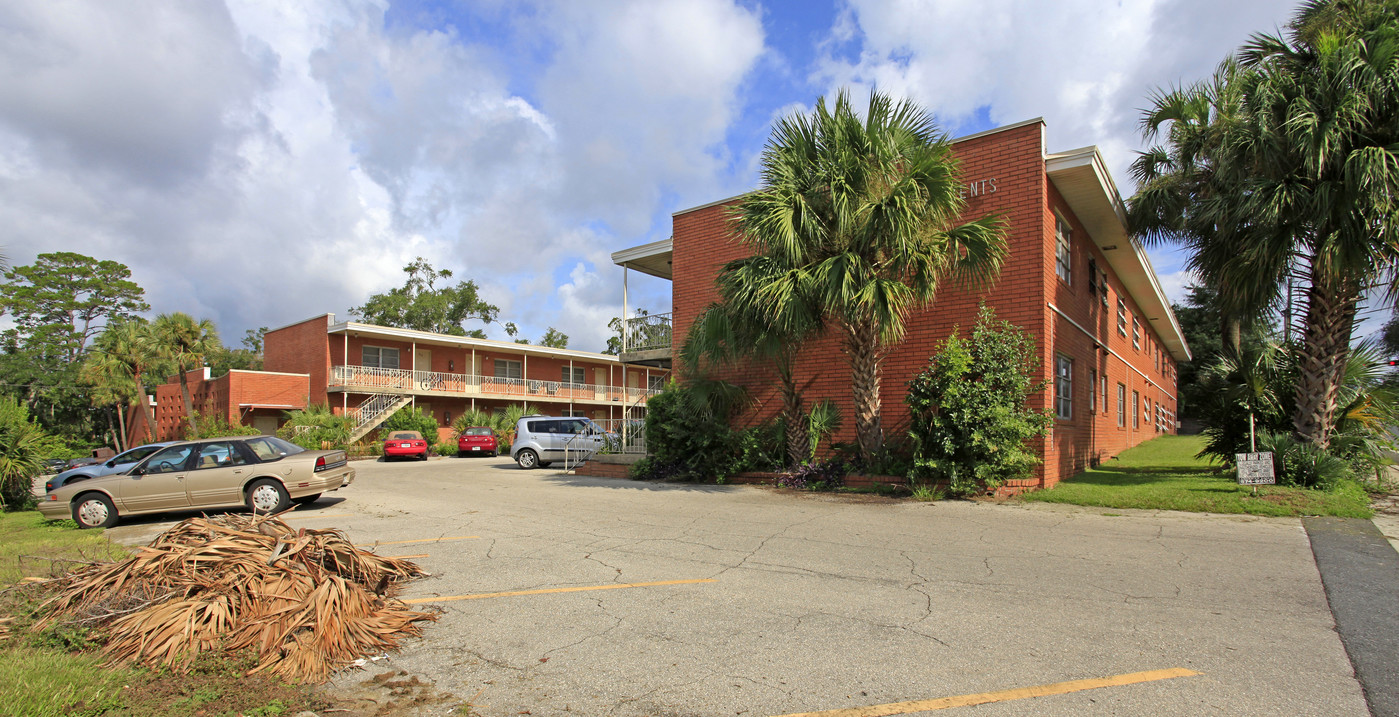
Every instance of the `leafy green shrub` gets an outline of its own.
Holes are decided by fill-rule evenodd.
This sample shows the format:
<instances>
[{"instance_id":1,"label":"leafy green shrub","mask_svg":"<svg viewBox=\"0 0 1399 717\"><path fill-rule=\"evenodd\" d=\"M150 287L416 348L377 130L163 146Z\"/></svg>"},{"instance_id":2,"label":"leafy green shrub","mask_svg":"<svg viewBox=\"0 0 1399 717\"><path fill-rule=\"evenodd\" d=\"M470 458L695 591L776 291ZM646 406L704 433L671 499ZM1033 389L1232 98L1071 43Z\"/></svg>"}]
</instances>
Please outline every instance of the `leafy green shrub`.
<instances>
[{"instance_id":1,"label":"leafy green shrub","mask_svg":"<svg viewBox=\"0 0 1399 717\"><path fill-rule=\"evenodd\" d=\"M953 494L964 495L1028 475L1041 460L1025 445L1028 440L1046 434L1051 420L1048 414L1027 408L1027 397L1044 389L1045 382L1033 380L1038 364L1034 339L1016 326L996 319L992 310L983 305L969 340L952 334L930 360L928 367L909 382L910 436L914 444L914 464L908 475L914 484L947 481Z\"/></svg>"},{"instance_id":2,"label":"leafy green shrub","mask_svg":"<svg viewBox=\"0 0 1399 717\"><path fill-rule=\"evenodd\" d=\"M436 443L438 425L435 418L419 409L406 405L387 418L380 427L379 435L382 437L396 431L417 431L430 443Z\"/></svg>"},{"instance_id":3,"label":"leafy green shrub","mask_svg":"<svg viewBox=\"0 0 1399 717\"><path fill-rule=\"evenodd\" d=\"M1353 483L1356 476L1349 462L1310 442L1297 443L1290 435L1270 432L1257 436L1257 446L1260 452L1272 452L1277 484L1332 491L1343 484Z\"/></svg>"},{"instance_id":4,"label":"leafy green shrub","mask_svg":"<svg viewBox=\"0 0 1399 717\"><path fill-rule=\"evenodd\" d=\"M336 415L326 404L315 404L304 410L294 410L286 413L287 421L277 432L278 436L310 450L319 450L326 445L336 448L347 448L349 437L355 426L354 420L348 416Z\"/></svg>"},{"instance_id":5,"label":"leafy green shrub","mask_svg":"<svg viewBox=\"0 0 1399 717\"><path fill-rule=\"evenodd\" d=\"M458 451L458 446L456 440L448 440L436 443L433 447L433 451L436 455L443 456L455 456Z\"/></svg>"},{"instance_id":6,"label":"leafy green shrub","mask_svg":"<svg viewBox=\"0 0 1399 717\"><path fill-rule=\"evenodd\" d=\"M740 469L742 437L727 425L733 406L728 396L720 392L704 392L672 382L660 393L647 400L646 437L649 456L632 467L631 476L640 479L662 479L686 481L708 481L724 478Z\"/></svg>"},{"instance_id":7,"label":"leafy green shrub","mask_svg":"<svg viewBox=\"0 0 1399 717\"><path fill-rule=\"evenodd\" d=\"M31 492L33 478L43 469L42 458L52 447L40 425L31 420L27 406L9 397L2 397L0 401L0 507L7 511L26 510L33 507L35 500Z\"/></svg>"},{"instance_id":8,"label":"leafy green shrub","mask_svg":"<svg viewBox=\"0 0 1399 717\"><path fill-rule=\"evenodd\" d=\"M259 429L229 422L226 416L197 413L194 422L195 426L194 435L190 435L187 424L184 424L184 439L189 440L195 438L204 438L245 435L256 435L262 433Z\"/></svg>"},{"instance_id":9,"label":"leafy green shrub","mask_svg":"<svg viewBox=\"0 0 1399 717\"><path fill-rule=\"evenodd\" d=\"M833 490L844 486L844 478L850 468L843 460L836 459L824 461L815 461L795 467L779 476L776 480L777 486L807 490Z\"/></svg>"}]
</instances>

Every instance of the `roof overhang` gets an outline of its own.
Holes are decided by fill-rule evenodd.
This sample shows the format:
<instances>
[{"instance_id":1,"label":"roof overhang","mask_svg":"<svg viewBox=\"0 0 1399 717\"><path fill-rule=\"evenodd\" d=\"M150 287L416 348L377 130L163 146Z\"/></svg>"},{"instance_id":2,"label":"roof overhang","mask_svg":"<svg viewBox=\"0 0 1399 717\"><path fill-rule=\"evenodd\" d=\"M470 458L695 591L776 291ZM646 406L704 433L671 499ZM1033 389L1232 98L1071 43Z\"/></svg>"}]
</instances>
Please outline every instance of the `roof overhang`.
<instances>
[{"instance_id":1,"label":"roof overhang","mask_svg":"<svg viewBox=\"0 0 1399 717\"><path fill-rule=\"evenodd\" d=\"M1046 173L1106 258L1113 271L1177 361L1189 361L1191 354L1175 315L1143 247L1127 230L1126 209L1096 146L1045 155Z\"/></svg>"},{"instance_id":2,"label":"roof overhang","mask_svg":"<svg viewBox=\"0 0 1399 717\"><path fill-rule=\"evenodd\" d=\"M428 332L347 321L328 325L327 334L346 334L354 336L373 337L411 343L424 347L435 346L458 347L480 351L497 351L570 360L584 360L592 362L620 363L618 356L568 349L561 349L543 346Z\"/></svg>"},{"instance_id":3,"label":"roof overhang","mask_svg":"<svg viewBox=\"0 0 1399 717\"><path fill-rule=\"evenodd\" d=\"M662 240L613 252L611 257L615 265L667 280L672 280L673 237Z\"/></svg>"}]
</instances>

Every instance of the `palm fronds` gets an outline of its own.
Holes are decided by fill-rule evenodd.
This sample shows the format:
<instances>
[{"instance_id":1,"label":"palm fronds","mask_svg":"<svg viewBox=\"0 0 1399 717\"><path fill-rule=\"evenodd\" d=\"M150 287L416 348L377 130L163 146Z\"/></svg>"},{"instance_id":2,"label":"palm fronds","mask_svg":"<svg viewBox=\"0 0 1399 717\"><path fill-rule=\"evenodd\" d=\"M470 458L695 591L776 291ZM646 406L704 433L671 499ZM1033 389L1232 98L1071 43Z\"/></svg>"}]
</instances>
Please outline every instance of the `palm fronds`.
<instances>
[{"instance_id":1,"label":"palm fronds","mask_svg":"<svg viewBox=\"0 0 1399 717\"><path fill-rule=\"evenodd\" d=\"M413 611L392 596L401 582L426 574L410 561L380 556L356 548L337 530L293 529L276 517L232 514L188 519L169 529L126 561L90 565L63 578L58 593L42 606L47 614L34 629L62 622L98 628L107 637L104 651L112 660L185 670L199 652L216 649L254 651L260 659L251 672L265 672L294 680L319 680L361 656L395 650L401 637L420 635L419 621L436 619L435 614Z\"/></svg>"}]
</instances>

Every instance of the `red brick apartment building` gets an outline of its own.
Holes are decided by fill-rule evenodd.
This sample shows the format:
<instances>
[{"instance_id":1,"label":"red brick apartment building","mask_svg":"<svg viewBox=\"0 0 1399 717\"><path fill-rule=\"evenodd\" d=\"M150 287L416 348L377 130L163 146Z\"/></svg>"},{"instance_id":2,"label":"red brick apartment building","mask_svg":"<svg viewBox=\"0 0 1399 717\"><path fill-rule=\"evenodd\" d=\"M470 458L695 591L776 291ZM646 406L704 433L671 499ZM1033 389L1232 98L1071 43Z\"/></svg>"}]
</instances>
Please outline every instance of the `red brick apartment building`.
<instances>
[{"instance_id":1,"label":"red brick apartment building","mask_svg":"<svg viewBox=\"0 0 1399 717\"><path fill-rule=\"evenodd\" d=\"M1034 446L1044 461L1034 478L1044 488L1154 436L1176 431L1176 365L1191 356L1176 318L1141 245L1126 231L1124 205L1096 147L1047 154L1044 121L1036 119L953 140L961 164L969 216L999 213L1007 219L1010 253L997 282L981 294L948 288L940 292L931 307L909 318L905 340L884 361L881 399L886 433L907 427L906 383L925 366L938 345L959 326L969 331L981 300L1036 338L1046 391L1032 400L1032 407L1054 412L1053 431ZM672 280L672 327L677 347L698 314L718 297L713 282L723 263L746 254L728 228L727 213L738 197L674 213L671 239L617 252L612 258L619 266ZM837 337L829 335L803 346L796 372L808 402L829 397L839 403L847 420L838 441L855 442L849 375ZM756 402L746 421L766 420L781 406L774 379L758 367L739 376Z\"/></svg>"},{"instance_id":2,"label":"red brick apartment building","mask_svg":"<svg viewBox=\"0 0 1399 717\"><path fill-rule=\"evenodd\" d=\"M449 438L451 422L467 411L499 412L511 404L534 406L551 415L585 416L599 420L640 417L647 398L662 389L669 372L661 367L622 364L618 357L588 352L470 338L336 320L330 313L269 331L264 338L264 371L235 371L211 380L207 368L186 374L195 409L271 433L285 420L284 411L320 404L358 421L355 439L370 432L395 411L411 404L437 418L440 439ZM181 436L184 410L177 376L156 390L156 423L161 441ZM144 440L144 425L131 427L136 440Z\"/></svg>"}]
</instances>

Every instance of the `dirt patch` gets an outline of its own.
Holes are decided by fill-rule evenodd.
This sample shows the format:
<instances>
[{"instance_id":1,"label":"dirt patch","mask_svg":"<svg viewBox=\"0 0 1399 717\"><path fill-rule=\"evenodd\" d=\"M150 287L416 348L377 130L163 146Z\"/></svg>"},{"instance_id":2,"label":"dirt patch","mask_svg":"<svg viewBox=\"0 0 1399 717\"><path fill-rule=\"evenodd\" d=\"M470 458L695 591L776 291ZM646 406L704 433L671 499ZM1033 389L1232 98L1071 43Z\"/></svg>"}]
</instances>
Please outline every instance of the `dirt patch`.
<instances>
[{"instance_id":1,"label":"dirt patch","mask_svg":"<svg viewBox=\"0 0 1399 717\"><path fill-rule=\"evenodd\" d=\"M440 714L450 707L466 703L451 693L437 691L432 682L400 670L386 670L364 679L364 673L344 673L321 688L320 694L331 706L325 712L348 717L404 717L428 713L425 708L434 707L432 714Z\"/></svg>"}]
</instances>

